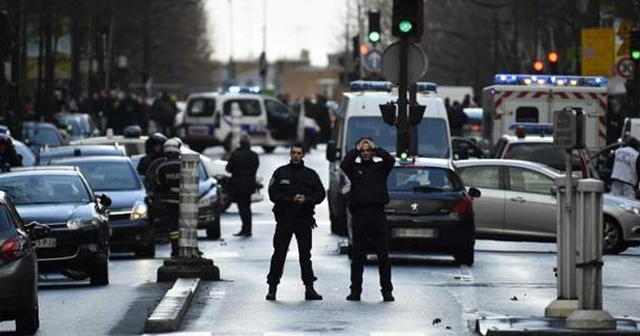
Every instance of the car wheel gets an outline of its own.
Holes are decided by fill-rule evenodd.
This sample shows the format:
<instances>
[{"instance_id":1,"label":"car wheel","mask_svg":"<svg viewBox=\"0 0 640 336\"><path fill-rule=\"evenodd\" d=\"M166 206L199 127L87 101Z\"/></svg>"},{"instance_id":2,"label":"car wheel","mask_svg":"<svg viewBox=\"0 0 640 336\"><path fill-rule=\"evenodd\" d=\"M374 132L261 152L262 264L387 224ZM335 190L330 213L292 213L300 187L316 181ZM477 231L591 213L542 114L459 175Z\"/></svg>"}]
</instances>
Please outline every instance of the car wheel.
<instances>
[{"instance_id":1,"label":"car wheel","mask_svg":"<svg viewBox=\"0 0 640 336\"><path fill-rule=\"evenodd\" d=\"M16 328L17 334L26 335L32 335L36 333L39 328L39 312L38 307L31 310L22 311L17 314L16 322Z\"/></svg>"},{"instance_id":2,"label":"car wheel","mask_svg":"<svg viewBox=\"0 0 640 336\"><path fill-rule=\"evenodd\" d=\"M457 264L463 264L468 266L472 266L474 263L474 244L468 244L468 245L460 247L455 251L453 256Z\"/></svg>"},{"instance_id":3,"label":"car wheel","mask_svg":"<svg viewBox=\"0 0 640 336\"><path fill-rule=\"evenodd\" d=\"M275 146L262 146L262 150L263 149L265 153L269 154L274 152L275 148Z\"/></svg>"},{"instance_id":4,"label":"car wheel","mask_svg":"<svg viewBox=\"0 0 640 336\"><path fill-rule=\"evenodd\" d=\"M221 235L220 217L220 213L216 215L216 220L213 222L211 226L206 229L206 234L208 239L216 240L220 239Z\"/></svg>"},{"instance_id":5,"label":"car wheel","mask_svg":"<svg viewBox=\"0 0 640 336\"><path fill-rule=\"evenodd\" d=\"M138 247L135 253L137 257L142 258L154 258L155 256L155 241L154 239L150 239L147 245Z\"/></svg>"},{"instance_id":6,"label":"car wheel","mask_svg":"<svg viewBox=\"0 0 640 336\"><path fill-rule=\"evenodd\" d=\"M108 260L107 256L101 255L96 258L96 263L91 273L90 284L93 286L105 286L109 284Z\"/></svg>"},{"instance_id":7,"label":"car wheel","mask_svg":"<svg viewBox=\"0 0 640 336\"><path fill-rule=\"evenodd\" d=\"M617 254L622 252L627 249L627 247L624 242L622 232L620 226L616 221L616 220L608 216L604 216L603 223L603 254Z\"/></svg>"}]
</instances>

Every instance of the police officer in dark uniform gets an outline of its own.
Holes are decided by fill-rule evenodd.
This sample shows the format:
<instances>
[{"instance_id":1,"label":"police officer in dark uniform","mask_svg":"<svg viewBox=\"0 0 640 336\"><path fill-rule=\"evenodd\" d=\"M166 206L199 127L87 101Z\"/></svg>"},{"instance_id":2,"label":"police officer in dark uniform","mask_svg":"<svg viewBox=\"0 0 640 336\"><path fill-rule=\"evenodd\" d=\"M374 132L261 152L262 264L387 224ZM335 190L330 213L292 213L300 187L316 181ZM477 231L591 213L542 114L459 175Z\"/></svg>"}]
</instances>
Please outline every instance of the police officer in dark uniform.
<instances>
[{"instance_id":1,"label":"police officer in dark uniform","mask_svg":"<svg viewBox=\"0 0 640 336\"><path fill-rule=\"evenodd\" d=\"M149 136L145 142L145 155L140 160L137 167L138 174L142 176L146 175L147 170L153 161L164 156L163 150L163 146L167 139L165 135L161 133L155 133Z\"/></svg>"},{"instance_id":2,"label":"police officer in dark uniform","mask_svg":"<svg viewBox=\"0 0 640 336\"><path fill-rule=\"evenodd\" d=\"M316 279L313 272L311 260L312 236L312 229L316 227L314 216L315 212L315 205L321 203L325 197L325 190L316 172L304 165L303 158L305 154L303 144L297 143L290 147L290 163L280 167L275 171L270 181L268 190L270 199L274 204L273 210L277 224L273 238L274 250L271 260L267 281L269 288L266 299L271 301L276 299L276 290L281 278L288 249L292 236L295 235L297 241L302 280L306 288L305 295L305 300L322 300L322 296L315 291L313 284Z\"/></svg>"},{"instance_id":3,"label":"police officer in dark uniform","mask_svg":"<svg viewBox=\"0 0 640 336\"><path fill-rule=\"evenodd\" d=\"M395 158L382 148L376 148L371 138L361 138L356 143L356 147L346 154L340 166L351 182L351 187L348 198L350 212L352 216L352 250L351 273L351 293L346 299L352 301L359 301L362 290L363 268L367 253L367 241L369 237L373 238L377 256L382 296L384 301L395 301L392 294L391 269L388 253L388 231L384 207L389 201L387 186L387 178L395 163Z\"/></svg>"},{"instance_id":4,"label":"police officer in dark uniform","mask_svg":"<svg viewBox=\"0 0 640 336\"><path fill-rule=\"evenodd\" d=\"M171 257L178 257L179 223L180 183L181 160L180 157L180 150L181 144L179 140L171 138L167 140L163 146L165 157L156 160L152 163L147 172L146 179L148 186L148 192L153 204L159 205L155 209L162 211L162 217L169 229L169 239L171 243Z\"/></svg>"},{"instance_id":5,"label":"police officer in dark uniform","mask_svg":"<svg viewBox=\"0 0 640 336\"><path fill-rule=\"evenodd\" d=\"M5 135L0 135L0 168L2 172L10 171L10 167L18 167L22 166L22 157L16 151L12 140L9 136Z\"/></svg>"},{"instance_id":6,"label":"police officer in dark uniform","mask_svg":"<svg viewBox=\"0 0 640 336\"><path fill-rule=\"evenodd\" d=\"M259 165L259 159L257 153L251 150L250 142L250 138L247 134L243 134L240 139L240 145L231 155L226 166L226 171L232 174L230 182L230 193L238 208L242 222L242 226L240 231L233 235L238 236L250 237L252 233L251 195L256 191L256 175Z\"/></svg>"}]
</instances>

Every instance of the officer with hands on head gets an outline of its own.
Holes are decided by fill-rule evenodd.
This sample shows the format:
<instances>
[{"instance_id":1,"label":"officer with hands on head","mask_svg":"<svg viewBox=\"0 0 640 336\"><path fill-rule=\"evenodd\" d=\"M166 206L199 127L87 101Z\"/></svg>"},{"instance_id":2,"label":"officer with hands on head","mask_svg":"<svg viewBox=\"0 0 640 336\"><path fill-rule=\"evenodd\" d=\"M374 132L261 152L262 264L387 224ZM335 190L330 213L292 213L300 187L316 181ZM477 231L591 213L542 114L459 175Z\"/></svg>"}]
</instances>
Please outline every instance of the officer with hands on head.
<instances>
[{"instance_id":1,"label":"officer with hands on head","mask_svg":"<svg viewBox=\"0 0 640 336\"><path fill-rule=\"evenodd\" d=\"M250 136L244 133L240 139L240 145L237 149L233 151L225 167L226 171L232 174L230 182L230 191L233 200L237 205L240 215L242 223L241 230L233 235L238 236L251 237L252 233L251 195L256 191L256 175L259 165L259 161L258 154L251 150Z\"/></svg>"},{"instance_id":2,"label":"officer with hands on head","mask_svg":"<svg viewBox=\"0 0 640 336\"><path fill-rule=\"evenodd\" d=\"M9 172L11 167L22 167L22 156L16 152L12 139L6 135L0 135L0 168L2 172Z\"/></svg>"},{"instance_id":3,"label":"officer with hands on head","mask_svg":"<svg viewBox=\"0 0 640 336\"><path fill-rule=\"evenodd\" d=\"M314 217L315 211L315 206L323 201L325 197L325 190L316 172L310 168L306 167L303 160L305 153L303 144L297 143L290 147L290 163L277 169L270 180L268 190L270 199L274 204L273 210L277 224L273 238L274 250L271 260L267 281L269 288L265 299L272 301L276 299L276 290L282 276L285 260L292 235L295 235L298 247L302 281L305 286L305 300L322 300L322 296L315 291L313 284L316 279L313 272L311 259L312 237L312 229L317 227Z\"/></svg>"},{"instance_id":4,"label":"officer with hands on head","mask_svg":"<svg viewBox=\"0 0 640 336\"><path fill-rule=\"evenodd\" d=\"M161 133L154 133L146 139L145 144L145 155L140 160L137 167L137 171L139 175L144 176L146 175L147 170L153 161L164 156L163 150L163 146L167 139L165 135Z\"/></svg>"},{"instance_id":5,"label":"officer with hands on head","mask_svg":"<svg viewBox=\"0 0 640 336\"><path fill-rule=\"evenodd\" d=\"M395 163L395 158L382 148L377 148L371 138L365 137L356 141L356 148L348 152L343 159L340 166L351 182L351 186L348 198L349 210L352 216L352 244L351 279L350 294L346 299L350 301L360 301L363 277L363 268L367 253L367 241L369 237L373 238L378 262L381 290L384 301L395 301L392 294L391 269L388 253L388 230L384 207L389 201L387 186L387 178Z\"/></svg>"},{"instance_id":6,"label":"officer with hands on head","mask_svg":"<svg viewBox=\"0 0 640 336\"><path fill-rule=\"evenodd\" d=\"M154 209L162 212L162 217L169 229L169 237L171 245L171 257L178 257L179 223L179 215L181 168L180 150L181 142L173 138L168 140L163 144L163 149L165 156L154 161L149 168L146 175L149 196L154 204L158 204Z\"/></svg>"}]
</instances>

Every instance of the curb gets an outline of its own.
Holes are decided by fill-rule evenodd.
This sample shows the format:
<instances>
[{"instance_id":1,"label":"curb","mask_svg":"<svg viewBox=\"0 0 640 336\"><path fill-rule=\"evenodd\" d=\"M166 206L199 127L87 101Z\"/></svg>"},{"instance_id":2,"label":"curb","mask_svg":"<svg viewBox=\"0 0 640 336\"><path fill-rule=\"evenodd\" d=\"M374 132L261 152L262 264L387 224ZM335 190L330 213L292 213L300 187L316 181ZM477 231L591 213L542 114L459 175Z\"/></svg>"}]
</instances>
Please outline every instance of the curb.
<instances>
[{"instance_id":1,"label":"curb","mask_svg":"<svg viewBox=\"0 0 640 336\"><path fill-rule=\"evenodd\" d=\"M188 308L193 296L200 284L200 278L178 278L167 292L161 301L154 310L152 314L147 319L145 325L145 332L150 333L167 332L176 331L182 320Z\"/></svg>"}]
</instances>

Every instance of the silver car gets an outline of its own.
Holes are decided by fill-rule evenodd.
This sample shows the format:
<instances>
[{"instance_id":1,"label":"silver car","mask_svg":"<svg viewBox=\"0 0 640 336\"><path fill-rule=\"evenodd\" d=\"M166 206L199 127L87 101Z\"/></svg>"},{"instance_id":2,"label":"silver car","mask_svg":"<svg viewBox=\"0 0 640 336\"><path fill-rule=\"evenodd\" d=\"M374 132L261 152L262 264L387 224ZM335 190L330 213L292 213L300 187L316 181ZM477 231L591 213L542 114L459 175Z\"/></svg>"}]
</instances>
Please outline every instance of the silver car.
<instances>
[{"instance_id":1,"label":"silver car","mask_svg":"<svg viewBox=\"0 0 640 336\"><path fill-rule=\"evenodd\" d=\"M454 162L466 186L480 189L482 197L474 200L476 232L477 238L519 241L556 242L556 210L557 204L554 189L554 179L565 174L557 170L542 164L527 161L499 159L487 159L485 160L462 160ZM605 194L603 198L604 230L603 248L605 253L619 253L632 246L640 245L640 202L620 197Z\"/></svg>"}]
</instances>

